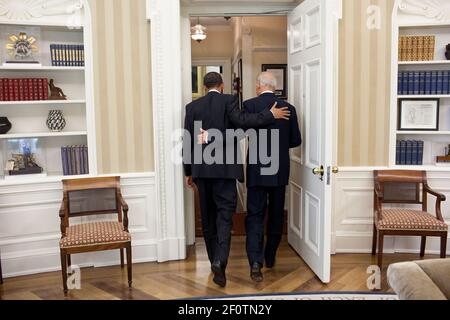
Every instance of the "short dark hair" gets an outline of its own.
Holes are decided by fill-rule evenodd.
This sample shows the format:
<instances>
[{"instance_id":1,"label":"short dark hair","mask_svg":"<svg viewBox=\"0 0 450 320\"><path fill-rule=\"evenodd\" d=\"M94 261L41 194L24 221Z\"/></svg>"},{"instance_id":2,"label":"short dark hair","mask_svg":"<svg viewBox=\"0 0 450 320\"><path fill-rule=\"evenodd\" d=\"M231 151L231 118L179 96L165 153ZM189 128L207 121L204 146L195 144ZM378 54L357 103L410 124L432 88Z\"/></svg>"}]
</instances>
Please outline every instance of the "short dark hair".
<instances>
[{"instance_id":1,"label":"short dark hair","mask_svg":"<svg viewBox=\"0 0 450 320\"><path fill-rule=\"evenodd\" d=\"M207 74L206 74L204 78L204 86L208 89L216 88L223 84L223 80L222 77L219 73L215 72L211 72Z\"/></svg>"}]
</instances>

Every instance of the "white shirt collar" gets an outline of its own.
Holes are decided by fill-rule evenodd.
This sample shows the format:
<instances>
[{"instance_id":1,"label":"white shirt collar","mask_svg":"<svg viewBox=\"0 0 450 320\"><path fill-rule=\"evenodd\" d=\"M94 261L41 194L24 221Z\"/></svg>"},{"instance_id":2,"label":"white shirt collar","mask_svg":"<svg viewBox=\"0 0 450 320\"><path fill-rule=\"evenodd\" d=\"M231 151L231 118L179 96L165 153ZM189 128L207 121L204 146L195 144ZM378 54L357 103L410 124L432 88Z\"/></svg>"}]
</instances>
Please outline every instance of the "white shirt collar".
<instances>
[{"instance_id":1,"label":"white shirt collar","mask_svg":"<svg viewBox=\"0 0 450 320\"><path fill-rule=\"evenodd\" d=\"M268 93L274 94L274 92L269 90L263 92L259 95L262 95Z\"/></svg>"},{"instance_id":2,"label":"white shirt collar","mask_svg":"<svg viewBox=\"0 0 450 320\"><path fill-rule=\"evenodd\" d=\"M220 94L221 92L216 89L212 89L208 91L210 92L208 93L215 92Z\"/></svg>"}]
</instances>

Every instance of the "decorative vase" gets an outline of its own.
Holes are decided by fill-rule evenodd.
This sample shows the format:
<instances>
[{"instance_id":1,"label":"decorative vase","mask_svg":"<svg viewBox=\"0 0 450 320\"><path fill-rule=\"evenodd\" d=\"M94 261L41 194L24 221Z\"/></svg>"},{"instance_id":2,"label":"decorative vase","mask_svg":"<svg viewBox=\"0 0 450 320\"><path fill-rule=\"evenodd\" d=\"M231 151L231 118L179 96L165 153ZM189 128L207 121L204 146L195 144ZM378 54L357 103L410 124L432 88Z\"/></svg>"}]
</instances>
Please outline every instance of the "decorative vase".
<instances>
[{"instance_id":1,"label":"decorative vase","mask_svg":"<svg viewBox=\"0 0 450 320\"><path fill-rule=\"evenodd\" d=\"M9 121L7 117L0 117L0 134L5 134L9 132L11 130L12 126L11 122Z\"/></svg>"},{"instance_id":2,"label":"decorative vase","mask_svg":"<svg viewBox=\"0 0 450 320\"><path fill-rule=\"evenodd\" d=\"M51 131L56 132L60 132L65 128L66 124L63 114L61 110L53 110L49 112L49 113L47 121L47 126Z\"/></svg>"}]
</instances>

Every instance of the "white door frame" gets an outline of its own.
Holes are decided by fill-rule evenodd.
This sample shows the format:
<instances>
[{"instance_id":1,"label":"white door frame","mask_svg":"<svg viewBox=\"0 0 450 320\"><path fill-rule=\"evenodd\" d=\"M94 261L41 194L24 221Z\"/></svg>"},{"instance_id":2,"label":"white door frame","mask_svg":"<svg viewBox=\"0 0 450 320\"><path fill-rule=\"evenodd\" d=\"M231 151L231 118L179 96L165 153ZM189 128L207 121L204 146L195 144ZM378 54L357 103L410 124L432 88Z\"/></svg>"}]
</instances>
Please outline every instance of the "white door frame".
<instances>
[{"instance_id":1,"label":"white door frame","mask_svg":"<svg viewBox=\"0 0 450 320\"><path fill-rule=\"evenodd\" d=\"M203 57L199 57L201 58L196 58L192 60L192 66L223 66L223 75L225 87L224 90L225 93L230 94L232 93L232 74L231 70L232 66L230 58L222 57L213 58Z\"/></svg>"},{"instance_id":2,"label":"white door frame","mask_svg":"<svg viewBox=\"0 0 450 320\"><path fill-rule=\"evenodd\" d=\"M262 15L268 12L277 12L281 15L286 15L299 4L295 1L279 3L275 2L262 3L258 1L242 1L231 5L226 1L219 2L215 1L198 3L188 0L147 0L147 17L151 24L152 85L153 95L153 120L155 140L154 152L155 156L157 199L155 208L157 212L158 250L158 261L178 260L186 258L186 245L195 243L195 218L193 197L191 192L185 190L182 167L171 161L174 146L181 141L173 139L173 133L183 127L184 106L192 99L191 68L191 47L190 38L183 36L190 32L190 23L189 16L194 15L210 16L219 15L234 16L245 15ZM338 57L338 51L329 54ZM337 76L334 80L337 89ZM336 64L336 73L339 68ZM339 34L337 29L334 34ZM337 131L337 127L332 129Z\"/></svg>"}]
</instances>

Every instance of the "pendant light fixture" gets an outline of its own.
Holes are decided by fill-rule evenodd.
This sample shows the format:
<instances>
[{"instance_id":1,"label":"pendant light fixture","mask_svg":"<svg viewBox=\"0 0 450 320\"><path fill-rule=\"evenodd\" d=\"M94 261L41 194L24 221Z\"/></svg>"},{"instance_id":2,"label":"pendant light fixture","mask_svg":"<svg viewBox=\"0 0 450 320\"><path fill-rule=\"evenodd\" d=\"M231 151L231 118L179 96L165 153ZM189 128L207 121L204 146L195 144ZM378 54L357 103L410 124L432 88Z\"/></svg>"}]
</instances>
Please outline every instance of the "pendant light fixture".
<instances>
[{"instance_id":1,"label":"pendant light fixture","mask_svg":"<svg viewBox=\"0 0 450 320\"><path fill-rule=\"evenodd\" d=\"M205 27L200 24L200 20L198 16L197 21L197 25L191 28L191 38L199 43L203 41L207 38L206 27Z\"/></svg>"}]
</instances>

